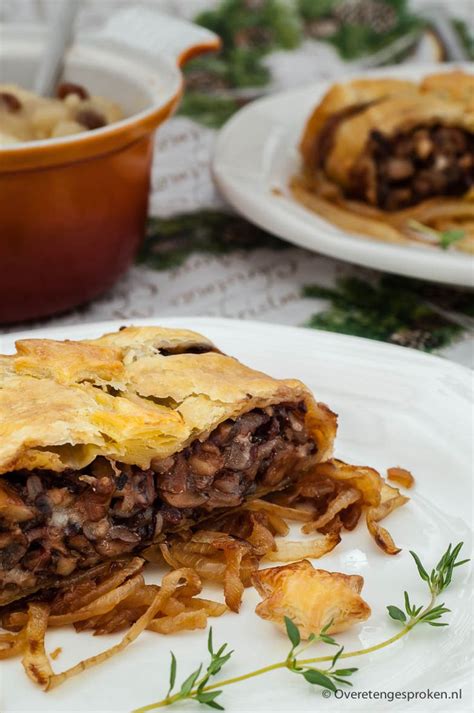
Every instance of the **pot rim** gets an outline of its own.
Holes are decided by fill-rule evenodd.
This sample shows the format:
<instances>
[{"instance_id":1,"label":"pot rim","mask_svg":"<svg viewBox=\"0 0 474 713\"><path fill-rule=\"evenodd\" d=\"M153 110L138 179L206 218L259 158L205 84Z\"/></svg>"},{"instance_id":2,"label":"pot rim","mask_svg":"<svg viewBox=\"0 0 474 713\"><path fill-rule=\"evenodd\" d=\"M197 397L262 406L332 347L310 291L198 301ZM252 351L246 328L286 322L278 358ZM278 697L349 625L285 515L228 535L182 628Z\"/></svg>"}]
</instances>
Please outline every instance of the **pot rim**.
<instances>
[{"instance_id":1,"label":"pot rim","mask_svg":"<svg viewBox=\"0 0 474 713\"><path fill-rule=\"evenodd\" d=\"M149 106L123 119L92 131L60 137L21 142L12 146L0 147L1 173L49 166L81 160L116 150L141 138L152 131L170 115L176 107L182 95L184 80L181 69L185 62L198 54L219 49L221 40L212 33L185 22L180 22L184 29L184 48L173 56L158 53L154 56L97 33L93 35L80 35L74 45L67 54L67 63L72 65L87 62L99 69L118 66L118 74L127 75L129 80L136 83L148 96ZM40 51L47 36L47 29L41 25L26 23L0 23L0 34L2 41L0 48L0 56L13 55L20 57ZM165 71L161 76L160 69Z\"/></svg>"}]
</instances>

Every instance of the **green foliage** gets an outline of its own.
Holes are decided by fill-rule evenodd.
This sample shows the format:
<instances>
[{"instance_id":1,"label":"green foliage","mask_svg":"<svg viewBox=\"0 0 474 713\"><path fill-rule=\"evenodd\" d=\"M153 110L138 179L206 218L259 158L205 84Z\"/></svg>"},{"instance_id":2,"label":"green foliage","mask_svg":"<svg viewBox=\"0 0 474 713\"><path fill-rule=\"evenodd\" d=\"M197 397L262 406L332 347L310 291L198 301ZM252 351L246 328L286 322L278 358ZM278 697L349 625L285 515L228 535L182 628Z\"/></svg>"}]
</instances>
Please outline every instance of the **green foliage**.
<instances>
[{"instance_id":1,"label":"green foliage","mask_svg":"<svg viewBox=\"0 0 474 713\"><path fill-rule=\"evenodd\" d=\"M235 48L229 52L228 74L227 74L230 86L234 88L249 87L260 87L266 85L270 79L270 75L269 71L261 62L261 54L257 49Z\"/></svg>"},{"instance_id":2,"label":"green foliage","mask_svg":"<svg viewBox=\"0 0 474 713\"><path fill-rule=\"evenodd\" d=\"M339 0L296 0L289 2L282 0L221 0L216 7L201 13L195 18L196 22L218 34L223 42L219 55L196 58L188 63L185 70L189 86L179 112L213 128L220 127L240 105L229 98L219 98L219 93L248 88L256 89L267 85L271 79L270 73L263 60L268 53L280 49L292 49L298 47L306 34L313 35L308 28L320 22L334 22L334 31L328 35L324 33L319 39L332 43L344 59L351 60L376 52L408 32L415 35L424 25L409 9L406 0L360 0L355 5ZM203 97L206 93L212 98L207 103Z\"/></svg>"},{"instance_id":3,"label":"green foliage","mask_svg":"<svg viewBox=\"0 0 474 713\"><path fill-rule=\"evenodd\" d=\"M474 33L471 32L469 27L464 21L460 20L453 20L452 22L455 30L458 34L460 38L462 43L466 50L468 54L469 59L474 60Z\"/></svg>"},{"instance_id":4,"label":"green foliage","mask_svg":"<svg viewBox=\"0 0 474 713\"><path fill-rule=\"evenodd\" d=\"M298 0L298 7L301 17L306 21L310 21L330 16L335 4L335 0Z\"/></svg>"},{"instance_id":5,"label":"green foliage","mask_svg":"<svg viewBox=\"0 0 474 713\"><path fill-rule=\"evenodd\" d=\"M199 69L205 69L211 76L223 78L229 88L257 87L265 85L271 79L268 70L262 63L262 58L269 52L275 49L291 49L297 46L301 40L300 28L297 14L291 6L277 0L263 0L253 8L247 0L224 0L216 10L210 10L202 13L196 18L196 22L217 33L221 38L223 45L218 59L220 64L216 65L215 58L202 58L190 62L185 70L188 75Z\"/></svg>"},{"instance_id":6,"label":"green foliage","mask_svg":"<svg viewBox=\"0 0 474 713\"><path fill-rule=\"evenodd\" d=\"M262 0L258 2L247 0L223 0L216 8L202 13L195 18L196 22L218 34L222 41L222 48L218 56L201 57L189 62L184 70L190 84L179 112L191 117L207 126L218 128L239 107L238 103L229 98L219 99L218 94L224 89L228 91L249 87L254 88L265 86L271 79L269 71L263 62L265 55L274 50L296 48L300 43L302 38L299 17L294 6L281 0ZM204 101L202 94L195 96L195 82L206 85L205 90L210 96L209 102ZM203 91L202 86L198 86L198 91Z\"/></svg>"},{"instance_id":7,"label":"green foliage","mask_svg":"<svg viewBox=\"0 0 474 713\"><path fill-rule=\"evenodd\" d=\"M179 215L169 218L149 218L147 233L137 261L159 270L169 269L181 265L191 253L198 252L217 254L224 254L240 250L251 250L259 248L286 249L289 245L236 215L213 210L204 210L199 212Z\"/></svg>"},{"instance_id":8,"label":"green foliage","mask_svg":"<svg viewBox=\"0 0 474 713\"><path fill-rule=\"evenodd\" d=\"M345 60L353 60L379 51L403 35L421 30L423 22L410 11L407 0L360 0L352 5L341 0L298 0L298 6L303 21L312 23L321 20L332 20L335 24L335 29L333 33L320 38L333 44ZM385 17L386 30L379 22Z\"/></svg>"},{"instance_id":9,"label":"green foliage","mask_svg":"<svg viewBox=\"0 0 474 713\"><path fill-rule=\"evenodd\" d=\"M452 310L470 315L474 314L474 297L471 293L397 276L383 275L376 284L354 277L347 277L339 280L335 288L327 288L316 285L309 285L303 288L303 296L330 300L330 307L310 317L308 326L316 328L409 346L426 351L432 351L447 345L463 332L463 327L449 319L443 312Z\"/></svg>"},{"instance_id":10,"label":"green foliage","mask_svg":"<svg viewBox=\"0 0 474 713\"><path fill-rule=\"evenodd\" d=\"M337 32L328 39L336 48L344 60L352 60L375 53L381 50L400 37L416 30L420 30L423 25L420 21L414 19L403 22L391 32L387 33L382 33L360 24L343 24Z\"/></svg>"},{"instance_id":11,"label":"green foliage","mask_svg":"<svg viewBox=\"0 0 474 713\"><path fill-rule=\"evenodd\" d=\"M181 103L179 113L192 118L198 119L201 124L210 128L219 128L236 112L239 107L237 100L231 97L215 95L211 95L204 92L197 92L192 91L186 92Z\"/></svg>"},{"instance_id":12,"label":"green foliage","mask_svg":"<svg viewBox=\"0 0 474 713\"><path fill-rule=\"evenodd\" d=\"M228 80L228 64L222 55L210 54L206 54L206 55L198 57L188 62L185 67L185 74L189 77L197 73L208 73L210 80L220 80L226 83Z\"/></svg>"},{"instance_id":13,"label":"green foliage","mask_svg":"<svg viewBox=\"0 0 474 713\"><path fill-rule=\"evenodd\" d=\"M279 0L274 0L266 6L264 21L271 28L274 35L274 48L290 50L299 46L302 40L302 31L300 19L297 12L288 4Z\"/></svg>"},{"instance_id":14,"label":"green foliage","mask_svg":"<svg viewBox=\"0 0 474 713\"><path fill-rule=\"evenodd\" d=\"M290 49L298 46L300 39L300 28L297 14L291 5L281 0L262 0L253 3L248 0L222 0L217 9L205 11L194 19L197 23L217 33L222 39L224 56L241 42L251 43L252 37L256 37L262 53L278 48ZM263 34L259 34L259 30L263 30Z\"/></svg>"}]
</instances>

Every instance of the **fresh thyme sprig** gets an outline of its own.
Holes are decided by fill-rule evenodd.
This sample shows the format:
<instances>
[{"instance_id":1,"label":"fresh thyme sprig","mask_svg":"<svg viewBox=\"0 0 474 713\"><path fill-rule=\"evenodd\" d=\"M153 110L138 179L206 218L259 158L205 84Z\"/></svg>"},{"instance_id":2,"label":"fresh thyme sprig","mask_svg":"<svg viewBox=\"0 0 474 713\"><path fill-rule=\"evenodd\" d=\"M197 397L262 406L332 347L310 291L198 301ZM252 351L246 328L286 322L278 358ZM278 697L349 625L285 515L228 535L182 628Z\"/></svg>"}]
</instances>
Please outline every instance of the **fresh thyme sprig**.
<instances>
[{"instance_id":1,"label":"fresh thyme sprig","mask_svg":"<svg viewBox=\"0 0 474 713\"><path fill-rule=\"evenodd\" d=\"M416 552L410 551L422 580L427 583L431 596L429 603L425 607L412 604L407 591L404 592L404 601L405 611L394 605L387 606L390 617L401 622L410 629L421 623L426 623L434 627L447 626L447 622L436 621L450 611L443 603L435 606L436 598L451 584L454 568L466 563L468 559L456 561L462 547L464 543L460 542L453 549L451 544L429 575Z\"/></svg>"},{"instance_id":2,"label":"fresh thyme sprig","mask_svg":"<svg viewBox=\"0 0 474 713\"><path fill-rule=\"evenodd\" d=\"M221 690L204 691L205 688L209 682L210 678L218 674L224 665L228 662L232 655L233 651L225 651L228 645L224 644L215 652L213 648L213 635L211 626L209 631L208 640L208 649L210 656L210 661L203 676L199 678L203 667L203 663L185 679L177 693L172 694L175 685L177 672L177 662L173 652L171 652L171 661L169 679L169 687L165 700L164 698L165 705L170 705L178 701L187 700L195 700L200 703L219 710L225 710L215 699L222 694Z\"/></svg>"},{"instance_id":3,"label":"fresh thyme sprig","mask_svg":"<svg viewBox=\"0 0 474 713\"><path fill-rule=\"evenodd\" d=\"M173 694L176 679L177 665L175 655L171 653L171 662L168 693L163 700L136 709L133 713L143 713L173 704L178 701L193 700L219 710L224 708L215 700L222 692L223 687L259 676L272 671L286 668L291 672L302 676L308 683L335 691L336 683L351 685L347 678L359 669L354 668L336 669L336 665L339 660L363 655L380 650L394 643L406 635L418 624L425 623L436 627L449 625L437 620L450 611L443 604L436 604L437 597L450 586L455 568L465 564L469 559L456 561L464 543L460 542L454 548L450 545L429 575L415 552L410 551L422 580L428 585L430 598L428 605L417 606L411 603L408 593L404 591L404 601L405 611L394 605L387 606L390 617L402 623L403 627L395 634L382 642L360 650L344 652L343 647L339 647L335 655L304 659L299 656L311 645L320 642L334 646L340 646L327 632L333 622L329 622L317 635L311 635L305 644L301 646L301 636L297 627L291 619L285 617L286 630L291 646L288 656L283 660L241 675L215 683L209 683L210 678L218 673L231 657L233 651L226 651L227 644L222 645L216 653L213 649L212 628L209 629L208 648L211 658L203 676L199 678L203 668L202 664L186 679L177 693ZM324 662L331 662L329 667L325 669L315 668L310 665Z\"/></svg>"},{"instance_id":4,"label":"fresh thyme sprig","mask_svg":"<svg viewBox=\"0 0 474 713\"><path fill-rule=\"evenodd\" d=\"M332 658L330 668L322 669L302 665L303 662L298 661L298 656L311 645L319 641L334 646L338 646L337 642L326 633L332 624L332 620L322 629L319 635L311 634L308 638L307 643L302 647L300 646L301 640L300 632L292 620L288 617L284 617L287 634L292 646L286 660L286 666L290 672L297 674L302 675L308 683L326 688L334 692L337 690L335 682L351 686L352 683L345 679L359 669L355 668L335 669L336 663L344 651L344 647L339 647L337 652Z\"/></svg>"}]
</instances>

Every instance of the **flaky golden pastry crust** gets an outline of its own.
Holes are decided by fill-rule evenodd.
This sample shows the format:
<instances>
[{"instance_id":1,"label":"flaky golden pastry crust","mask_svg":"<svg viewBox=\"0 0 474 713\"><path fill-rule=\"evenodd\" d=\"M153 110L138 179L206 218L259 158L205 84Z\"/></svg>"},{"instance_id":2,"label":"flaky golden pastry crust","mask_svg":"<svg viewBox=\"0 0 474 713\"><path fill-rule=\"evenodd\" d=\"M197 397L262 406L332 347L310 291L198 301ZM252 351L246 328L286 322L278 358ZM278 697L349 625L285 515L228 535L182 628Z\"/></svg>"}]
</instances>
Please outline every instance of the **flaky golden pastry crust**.
<instances>
[{"instance_id":1,"label":"flaky golden pastry crust","mask_svg":"<svg viewBox=\"0 0 474 713\"><path fill-rule=\"evenodd\" d=\"M474 111L474 75L468 74L459 70L448 72L442 72L437 74L429 75L421 82L420 89L423 93L426 92L432 93L443 99L452 100L462 103L469 113Z\"/></svg>"},{"instance_id":2,"label":"flaky golden pastry crust","mask_svg":"<svg viewBox=\"0 0 474 713\"><path fill-rule=\"evenodd\" d=\"M328 633L339 633L360 622L367 620L372 611L360 595L364 581L360 575L349 575L314 568L308 560L302 560L292 564L260 570L253 576L253 584L264 600L256 606L256 613L262 618L275 622L280 628L284 628L284 616L290 618L298 628L303 639L307 639L312 633L317 635L327 625L332 622L328 629Z\"/></svg>"},{"instance_id":3,"label":"flaky golden pastry crust","mask_svg":"<svg viewBox=\"0 0 474 713\"><path fill-rule=\"evenodd\" d=\"M336 429L336 417L326 406L317 403L303 384L295 380L277 380L243 365L235 359L220 353L208 339L194 332L153 327L130 327L94 340L79 341L25 340L18 342L16 354L0 360L0 474L20 469L42 468L59 472L69 468L81 469L100 456L148 469L152 458L164 458L181 450L196 438L204 440L211 430L226 419L233 419L253 409L284 402L304 401L307 407L306 426L318 446L317 461L330 456Z\"/></svg>"}]
</instances>

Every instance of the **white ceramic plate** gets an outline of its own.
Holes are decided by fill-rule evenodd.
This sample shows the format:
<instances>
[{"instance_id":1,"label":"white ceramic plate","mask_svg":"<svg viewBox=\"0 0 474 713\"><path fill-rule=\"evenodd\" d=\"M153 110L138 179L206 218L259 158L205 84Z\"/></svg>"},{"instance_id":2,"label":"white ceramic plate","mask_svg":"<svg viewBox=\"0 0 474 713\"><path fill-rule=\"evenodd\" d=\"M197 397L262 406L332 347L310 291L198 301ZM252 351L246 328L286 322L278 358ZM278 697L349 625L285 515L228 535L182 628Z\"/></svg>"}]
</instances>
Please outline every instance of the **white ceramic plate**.
<instances>
[{"instance_id":1,"label":"white ceramic plate","mask_svg":"<svg viewBox=\"0 0 474 713\"><path fill-rule=\"evenodd\" d=\"M362 524L353 533L347 533L336 550L318 562L319 567L349 573L360 573L365 579L363 594L374 611L369 621L338 637L349 651L382 641L397 631L397 624L387 617L386 604L401 604L405 587L420 604L427 597L407 549L415 549L428 567L435 563L450 541L464 540L469 551L472 522L470 371L444 360L402 348L351 337L289 327L206 318L155 319L155 324L193 328L209 336L226 352L277 377L292 376L304 380L339 416L340 425L335 454L348 462L369 464L383 471L396 464L409 468L417 479L410 503L390 516L386 523L403 552L392 558L378 550ZM447 628L420 627L391 648L350 661L361 670L354 677L354 692L437 691L463 690L463 700L425 700L392 702L368 699L336 701L283 669L224 689L222 701L228 711L408 711L470 711L470 625L472 594L467 566L456 571L456 581L443 599L452 611ZM179 681L206 658L206 632L195 632L163 637L146 631L125 653L47 693L42 693L26 678L18 660L3 661L0 667L0 708L3 713L129 712L134 708L160 699L166 694L171 648L177 656ZM222 677L234 676L286 657L289 642L271 624L258 618L253 611L259 598L254 590L247 590L240 615L228 614L213 620L215 642L228 642L235 652ZM63 651L53 666L58 671L107 647L120 637L95 637L63 628L47 634L47 651L62 647ZM29 332L29 337L90 338L118 328L121 324L109 322ZM0 353L12 350L17 335L0 336ZM149 569L149 581L159 581L160 571ZM186 710L197 710L196 704L187 704ZM222 593L215 589L213 595L221 599Z\"/></svg>"},{"instance_id":2,"label":"white ceramic plate","mask_svg":"<svg viewBox=\"0 0 474 713\"><path fill-rule=\"evenodd\" d=\"M307 249L361 265L404 275L471 287L474 283L474 262L472 257L452 250L444 251L417 245L393 245L347 232L322 218L297 202L288 189L289 178L299 169L298 143L308 116L330 86L330 82L319 82L309 86L274 95L252 103L238 112L222 129L217 140L213 163L214 175L221 190L229 202L248 219L278 236ZM438 65L412 65L368 72L361 76L394 76L417 81L427 74L442 71ZM472 73L472 65L455 65Z\"/></svg>"}]
</instances>

